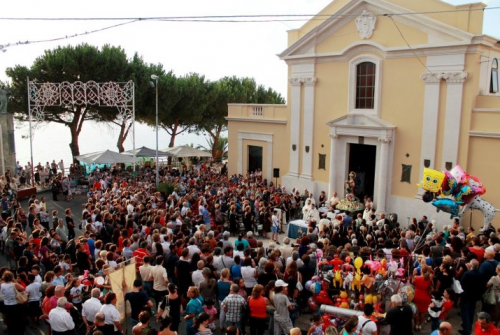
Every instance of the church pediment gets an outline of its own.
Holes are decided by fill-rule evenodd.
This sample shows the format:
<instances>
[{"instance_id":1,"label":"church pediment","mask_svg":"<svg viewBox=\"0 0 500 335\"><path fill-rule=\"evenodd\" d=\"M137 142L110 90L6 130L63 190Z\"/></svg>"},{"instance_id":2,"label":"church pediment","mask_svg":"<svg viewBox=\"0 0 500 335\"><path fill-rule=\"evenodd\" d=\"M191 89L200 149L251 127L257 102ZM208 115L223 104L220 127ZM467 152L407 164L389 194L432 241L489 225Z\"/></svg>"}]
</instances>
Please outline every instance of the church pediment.
<instances>
[{"instance_id":1,"label":"church pediment","mask_svg":"<svg viewBox=\"0 0 500 335\"><path fill-rule=\"evenodd\" d=\"M330 128L330 134L336 136L340 135L347 136L362 136L383 138L387 138L392 140L396 126L375 116L363 114L348 114L333 120L327 123Z\"/></svg>"},{"instance_id":2,"label":"church pediment","mask_svg":"<svg viewBox=\"0 0 500 335\"><path fill-rule=\"evenodd\" d=\"M470 44L474 35L434 19L422 14L406 15L397 15L397 13L415 13L388 1L378 0L353 0L348 2L315 28L306 27L309 31L278 56L282 59L291 59L332 54L343 55L352 48L361 45L370 45L375 46L383 52L408 50L407 42L415 48L422 47L429 47L446 44ZM383 16L389 13L395 13L391 16Z\"/></svg>"}]
</instances>

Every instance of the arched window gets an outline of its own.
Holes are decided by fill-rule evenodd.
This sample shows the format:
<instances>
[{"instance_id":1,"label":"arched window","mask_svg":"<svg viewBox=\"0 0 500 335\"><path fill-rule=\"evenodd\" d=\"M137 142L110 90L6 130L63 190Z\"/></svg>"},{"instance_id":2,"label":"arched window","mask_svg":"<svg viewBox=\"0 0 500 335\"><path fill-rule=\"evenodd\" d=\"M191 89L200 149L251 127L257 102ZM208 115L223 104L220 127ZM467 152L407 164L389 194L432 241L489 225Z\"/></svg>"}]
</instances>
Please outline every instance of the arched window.
<instances>
[{"instance_id":1,"label":"arched window","mask_svg":"<svg viewBox=\"0 0 500 335\"><path fill-rule=\"evenodd\" d=\"M376 65L371 62L362 62L357 65L356 70L356 98L355 109L374 109L375 96L376 70Z\"/></svg>"},{"instance_id":2,"label":"arched window","mask_svg":"<svg viewBox=\"0 0 500 335\"><path fill-rule=\"evenodd\" d=\"M490 93L497 93L499 92L499 88L498 69L498 61L496 58L492 60L491 74L490 87Z\"/></svg>"}]
</instances>

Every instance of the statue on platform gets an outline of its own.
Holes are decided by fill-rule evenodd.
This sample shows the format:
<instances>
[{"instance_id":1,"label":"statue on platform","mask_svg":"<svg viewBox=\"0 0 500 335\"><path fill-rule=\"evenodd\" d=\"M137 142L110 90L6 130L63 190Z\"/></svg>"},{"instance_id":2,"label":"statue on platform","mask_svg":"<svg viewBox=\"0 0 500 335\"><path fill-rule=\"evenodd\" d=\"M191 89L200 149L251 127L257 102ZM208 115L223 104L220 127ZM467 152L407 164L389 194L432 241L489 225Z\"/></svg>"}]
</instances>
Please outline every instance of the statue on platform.
<instances>
[{"instance_id":1,"label":"statue on platform","mask_svg":"<svg viewBox=\"0 0 500 335\"><path fill-rule=\"evenodd\" d=\"M356 185L356 174L353 170L349 174L349 178L345 182L345 198L339 201L336 207L339 210L353 213L354 212L358 212L363 210L364 206L355 195Z\"/></svg>"},{"instance_id":2,"label":"statue on platform","mask_svg":"<svg viewBox=\"0 0 500 335\"><path fill-rule=\"evenodd\" d=\"M0 88L0 114L5 114L7 113L7 109L8 97L10 95L10 91L3 88Z\"/></svg>"}]
</instances>

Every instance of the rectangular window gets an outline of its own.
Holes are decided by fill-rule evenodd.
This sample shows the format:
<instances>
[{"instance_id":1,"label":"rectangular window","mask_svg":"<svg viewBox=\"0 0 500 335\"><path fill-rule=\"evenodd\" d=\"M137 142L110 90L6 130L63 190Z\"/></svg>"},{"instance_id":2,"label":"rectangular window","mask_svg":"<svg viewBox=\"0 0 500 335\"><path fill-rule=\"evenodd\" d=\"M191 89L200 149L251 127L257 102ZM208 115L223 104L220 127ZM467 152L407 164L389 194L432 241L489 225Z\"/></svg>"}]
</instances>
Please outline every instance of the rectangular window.
<instances>
[{"instance_id":1,"label":"rectangular window","mask_svg":"<svg viewBox=\"0 0 500 335\"><path fill-rule=\"evenodd\" d=\"M402 169L401 182L404 182L411 183L411 171L412 167L413 166L409 165L402 164Z\"/></svg>"},{"instance_id":2,"label":"rectangular window","mask_svg":"<svg viewBox=\"0 0 500 335\"><path fill-rule=\"evenodd\" d=\"M356 80L356 109L374 109L375 84L375 70L376 64L369 62L364 62L357 65Z\"/></svg>"},{"instance_id":3,"label":"rectangular window","mask_svg":"<svg viewBox=\"0 0 500 335\"><path fill-rule=\"evenodd\" d=\"M318 169L326 169L326 155L322 154L319 154L319 165Z\"/></svg>"}]
</instances>

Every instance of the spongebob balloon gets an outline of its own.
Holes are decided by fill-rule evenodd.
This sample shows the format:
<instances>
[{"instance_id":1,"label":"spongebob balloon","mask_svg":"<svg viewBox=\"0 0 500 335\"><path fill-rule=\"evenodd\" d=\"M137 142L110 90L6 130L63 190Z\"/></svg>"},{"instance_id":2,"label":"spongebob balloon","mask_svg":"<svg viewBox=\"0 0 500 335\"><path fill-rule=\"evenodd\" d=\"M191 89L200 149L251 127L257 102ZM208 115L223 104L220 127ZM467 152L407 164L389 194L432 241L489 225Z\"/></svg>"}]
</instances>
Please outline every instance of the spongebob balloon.
<instances>
[{"instance_id":1,"label":"spongebob balloon","mask_svg":"<svg viewBox=\"0 0 500 335\"><path fill-rule=\"evenodd\" d=\"M458 164L450 171L446 171L442 172L427 168L424 169L422 181L418 186L423 188L426 192L422 196L423 202L431 202L436 207L438 211L442 210L451 214L451 217L456 217L461 218L468 209L475 209L480 210L483 214L484 219L483 224L483 231L489 228L492 221L496 213L500 211L491 204L480 197L487 191L479 179L466 173Z\"/></svg>"},{"instance_id":2,"label":"spongebob balloon","mask_svg":"<svg viewBox=\"0 0 500 335\"><path fill-rule=\"evenodd\" d=\"M421 187L426 191L433 193L438 193L441 189L442 184L445 178L445 174L442 172L435 170L427 168L425 168L423 174L423 178L421 184L416 185L420 187Z\"/></svg>"}]
</instances>

